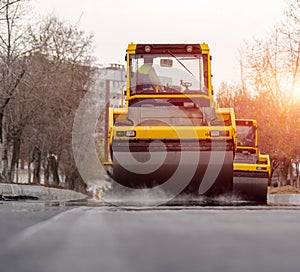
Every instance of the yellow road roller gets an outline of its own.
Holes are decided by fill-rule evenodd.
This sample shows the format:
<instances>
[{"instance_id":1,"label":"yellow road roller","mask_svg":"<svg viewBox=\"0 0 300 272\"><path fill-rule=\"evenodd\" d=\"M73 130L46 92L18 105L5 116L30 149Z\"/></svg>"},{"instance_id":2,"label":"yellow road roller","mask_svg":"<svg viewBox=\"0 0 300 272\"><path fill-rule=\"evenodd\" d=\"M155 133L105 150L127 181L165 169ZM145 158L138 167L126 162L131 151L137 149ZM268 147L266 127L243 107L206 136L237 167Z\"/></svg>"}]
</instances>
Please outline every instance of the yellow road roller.
<instances>
[{"instance_id":1,"label":"yellow road roller","mask_svg":"<svg viewBox=\"0 0 300 272\"><path fill-rule=\"evenodd\" d=\"M156 191L173 196L183 195L212 196L227 194L231 194L233 190L233 160L236 147L236 132L234 111L230 108L217 108L213 98L213 93L211 69L211 58L208 45L204 43L198 44L138 44L130 43L126 51L127 73L127 81L125 93L126 108L109 108L108 142L109 158L105 164L113 180L113 188L116 187L134 191L146 189L150 192Z\"/></svg>"},{"instance_id":2,"label":"yellow road roller","mask_svg":"<svg viewBox=\"0 0 300 272\"><path fill-rule=\"evenodd\" d=\"M267 199L267 190L270 177L271 169L269 155L260 153L258 146L258 135L257 122L256 120L240 119L236 119L237 137L237 147L234 162L234 190L235 194L239 195L245 200L266 203Z\"/></svg>"}]
</instances>

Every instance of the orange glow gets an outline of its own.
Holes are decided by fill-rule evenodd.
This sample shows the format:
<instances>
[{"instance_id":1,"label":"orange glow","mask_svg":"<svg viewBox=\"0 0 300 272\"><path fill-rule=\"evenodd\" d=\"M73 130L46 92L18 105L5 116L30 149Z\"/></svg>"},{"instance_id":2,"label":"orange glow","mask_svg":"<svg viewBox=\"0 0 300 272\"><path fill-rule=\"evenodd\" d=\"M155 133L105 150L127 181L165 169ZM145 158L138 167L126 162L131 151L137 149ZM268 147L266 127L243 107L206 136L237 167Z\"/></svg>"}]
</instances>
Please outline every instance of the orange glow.
<instances>
[{"instance_id":1,"label":"orange glow","mask_svg":"<svg viewBox=\"0 0 300 272\"><path fill-rule=\"evenodd\" d=\"M293 93L294 98L298 100L300 100L300 81L299 84L298 82L294 88Z\"/></svg>"}]
</instances>

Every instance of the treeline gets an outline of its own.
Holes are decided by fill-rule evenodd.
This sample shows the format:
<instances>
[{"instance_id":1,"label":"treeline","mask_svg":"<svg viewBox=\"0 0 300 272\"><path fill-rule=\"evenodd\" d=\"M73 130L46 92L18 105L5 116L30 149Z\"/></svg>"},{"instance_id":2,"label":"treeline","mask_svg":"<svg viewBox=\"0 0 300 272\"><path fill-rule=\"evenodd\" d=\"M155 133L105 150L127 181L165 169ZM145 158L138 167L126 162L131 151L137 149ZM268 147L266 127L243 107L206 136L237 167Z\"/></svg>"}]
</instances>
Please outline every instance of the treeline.
<instances>
[{"instance_id":1,"label":"treeline","mask_svg":"<svg viewBox=\"0 0 300 272\"><path fill-rule=\"evenodd\" d=\"M37 22L26 25L24 21L29 4L28 0L2 0L0 7L0 142L0 182L7 182L18 181L19 161L25 162L28 170L28 182L39 184L43 178L45 184L58 186L63 180L67 188L79 191L84 191L86 186L79 174L74 161L72 151L72 127L75 113L81 99L93 82L92 57L92 36L81 31L75 26L66 23L53 16L46 17Z\"/></svg>"},{"instance_id":2,"label":"treeline","mask_svg":"<svg viewBox=\"0 0 300 272\"><path fill-rule=\"evenodd\" d=\"M300 66L300 2L295 0L284 10L283 19L274 28L272 32L263 39L258 39L245 43L241 50L240 59L241 76L239 84L223 84L217 94L217 101L220 106L225 107L234 107L237 118L252 118L258 120L259 130L259 142L261 151L265 152L270 154L273 165L273 171L279 166L282 175L286 178L288 173L288 169L291 159L300 157Z\"/></svg>"}]
</instances>

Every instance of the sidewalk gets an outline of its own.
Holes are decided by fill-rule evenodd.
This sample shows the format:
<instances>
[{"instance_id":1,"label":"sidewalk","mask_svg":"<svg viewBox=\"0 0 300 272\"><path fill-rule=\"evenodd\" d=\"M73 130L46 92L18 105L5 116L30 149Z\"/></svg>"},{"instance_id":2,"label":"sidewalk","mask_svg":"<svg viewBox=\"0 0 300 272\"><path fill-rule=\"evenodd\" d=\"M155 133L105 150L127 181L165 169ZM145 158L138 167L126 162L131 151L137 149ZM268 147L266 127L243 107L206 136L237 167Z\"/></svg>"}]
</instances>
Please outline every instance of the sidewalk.
<instances>
[{"instance_id":1,"label":"sidewalk","mask_svg":"<svg viewBox=\"0 0 300 272\"><path fill-rule=\"evenodd\" d=\"M24 195L34 197L38 197L39 200L51 200L64 201L77 200L86 199L87 195L70 190L47 187L36 185L29 185L7 184L0 184L0 195L7 196L14 196L19 195L23 196Z\"/></svg>"}]
</instances>

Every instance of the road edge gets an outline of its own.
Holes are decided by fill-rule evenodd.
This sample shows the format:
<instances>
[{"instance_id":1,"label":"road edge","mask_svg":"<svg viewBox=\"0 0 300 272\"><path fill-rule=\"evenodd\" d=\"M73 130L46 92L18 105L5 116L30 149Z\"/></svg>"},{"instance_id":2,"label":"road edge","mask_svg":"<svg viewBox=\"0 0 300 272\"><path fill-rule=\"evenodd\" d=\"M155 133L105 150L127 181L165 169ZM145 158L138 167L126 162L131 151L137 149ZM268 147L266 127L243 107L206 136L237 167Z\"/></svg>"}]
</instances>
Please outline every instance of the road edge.
<instances>
[{"instance_id":1,"label":"road edge","mask_svg":"<svg viewBox=\"0 0 300 272\"><path fill-rule=\"evenodd\" d=\"M47 187L38 185L29 185L7 184L0 184L0 195L7 196L14 196L23 195L27 196L36 197L40 200L49 200L64 201L79 200L86 199L88 196L84 194L70 190L64 189Z\"/></svg>"}]
</instances>

